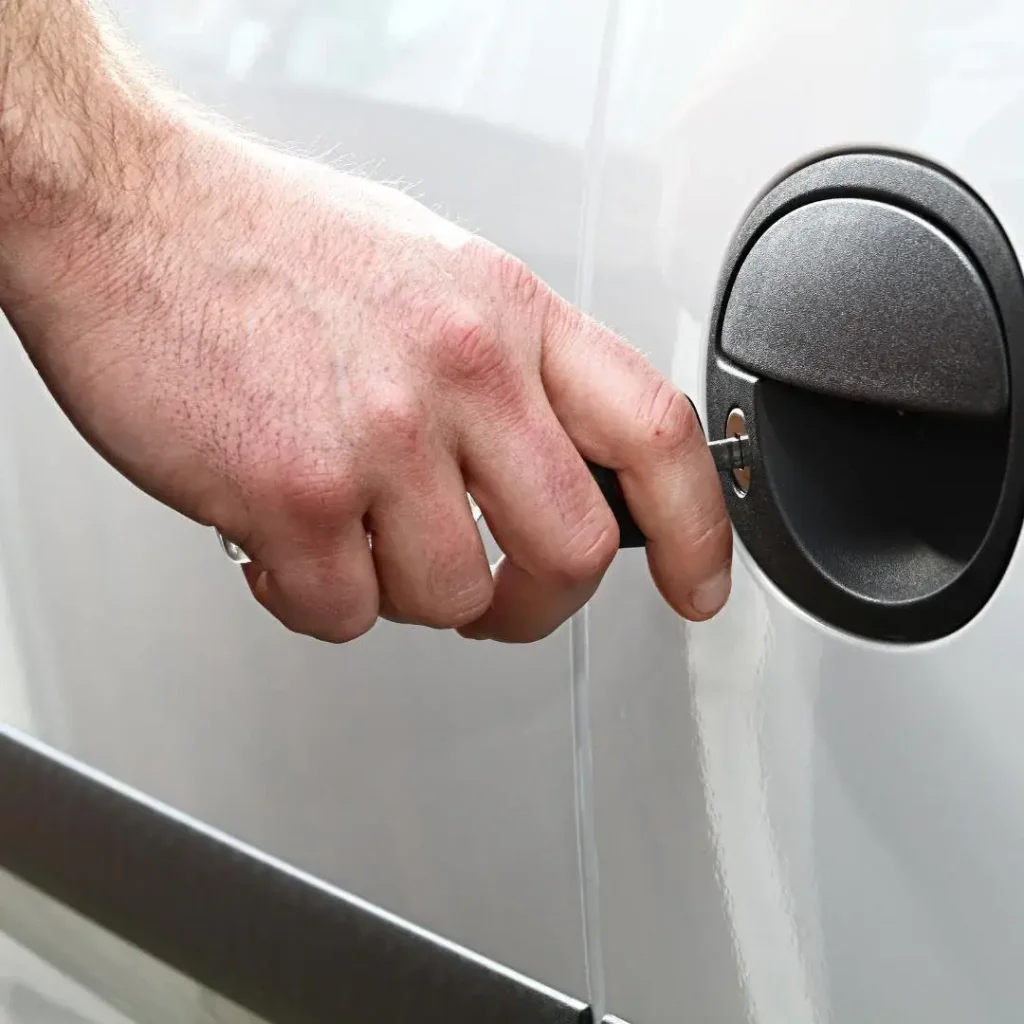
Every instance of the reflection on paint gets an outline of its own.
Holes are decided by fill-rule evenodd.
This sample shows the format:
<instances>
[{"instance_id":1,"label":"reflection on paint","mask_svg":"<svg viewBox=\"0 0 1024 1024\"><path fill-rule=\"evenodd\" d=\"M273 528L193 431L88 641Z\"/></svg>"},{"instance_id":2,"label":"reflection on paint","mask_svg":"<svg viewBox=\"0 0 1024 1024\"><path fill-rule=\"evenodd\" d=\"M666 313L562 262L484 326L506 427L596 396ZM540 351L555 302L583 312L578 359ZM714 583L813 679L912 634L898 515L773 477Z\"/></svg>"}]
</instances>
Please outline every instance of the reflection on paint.
<instances>
[{"instance_id":1,"label":"reflection on paint","mask_svg":"<svg viewBox=\"0 0 1024 1024\"><path fill-rule=\"evenodd\" d=\"M6 872L0 871L0 1023L5 1024L200 1024L266 1024L259 1018L159 961Z\"/></svg>"},{"instance_id":2,"label":"reflection on paint","mask_svg":"<svg viewBox=\"0 0 1024 1024\"><path fill-rule=\"evenodd\" d=\"M711 622L687 629L686 644L695 718L697 722L708 817L716 849L719 876L747 999L749 1019L757 1024L811 1024L824 1018L816 1010L793 909L793 902L767 806L767 783L762 746L762 691L765 663L773 639L765 596L742 562L737 558L732 596L725 610Z\"/></svg>"},{"instance_id":3,"label":"reflection on paint","mask_svg":"<svg viewBox=\"0 0 1024 1024\"><path fill-rule=\"evenodd\" d=\"M35 724L31 712L24 671L19 650L7 584L2 571L3 559L0 551L0 722L26 732L32 732Z\"/></svg>"}]
</instances>

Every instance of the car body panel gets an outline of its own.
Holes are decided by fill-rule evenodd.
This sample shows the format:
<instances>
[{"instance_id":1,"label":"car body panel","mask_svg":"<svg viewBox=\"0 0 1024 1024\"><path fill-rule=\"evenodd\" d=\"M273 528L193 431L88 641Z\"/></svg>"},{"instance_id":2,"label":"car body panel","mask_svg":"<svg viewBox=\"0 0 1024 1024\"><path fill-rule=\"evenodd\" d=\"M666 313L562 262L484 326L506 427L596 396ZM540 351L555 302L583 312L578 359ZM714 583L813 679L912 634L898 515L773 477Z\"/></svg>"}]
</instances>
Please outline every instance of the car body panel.
<instances>
[{"instance_id":1,"label":"car body panel","mask_svg":"<svg viewBox=\"0 0 1024 1024\"><path fill-rule=\"evenodd\" d=\"M252 601L236 568L222 556L212 531L190 524L133 489L88 448L61 414L10 335L0 349L2 364L0 548L12 619L4 656L20 663L24 686L6 685L4 718L174 806L452 939L571 993L584 990L575 823L567 627L537 646L515 647L468 643L452 635L382 623L368 636L340 649L288 634ZM226 74L228 65L187 60L185 52L157 48L171 4L137 7L153 30L147 40L170 77L187 92L261 134L320 155L337 148L339 162L403 182L425 201L519 254L564 293L574 289L584 143L603 27L581 2L546 20L545 45L533 47L538 32L517 35L519 49L536 54L531 66L508 63L504 92L491 66L517 19L500 5L480 4L474 66L452 65L446 46L418 54L419 68L382 100L364 82L357 91ZM573 54L578 96L563 106L545 104L545 47ZM514 101L531 81L537 101L525 115ZM481 82L492 91L490 106L475 88ZM200 28L200 40L220 30L212 23Z\"/></svg>"},{"instance_id":2,"label":"car body panel","mask_svg":"<svg viewBox=\"0 0 1024 1024\"><path fill-rule=\"evenodd\" d=\"M1024 1006L1024 984L1012 963L1024 940L1024 907L1014 871L1024 853L1020 798L1024 776L1016 725L1024 708L1019 669L1024 586L1019 552L984 612L953 637L905 649L858 640L816 622L781 595L740 550L730 606L713 623L691 627L674 622L657 605L639 558L620 560L592 605L590 632L604 941L609 1005L632 1020L873 1021L1017 1021ZM722 257L746 210L785 170L818 154L854 146L891 147L946 165L975 189L995 212L1019 254L1024 230L1024 14L1012 3L773 2L718 4L713 17L688 4L686 47L702 49L699 69L685 68L677 106L639 143L623 146L628 158L645 149L653 170L645 181L608 180L595 265L594 313L636 340L677 383L700 395L708 319ZM651 3L641 21L650 31L633 49L654 65L685 44L662 27L672 4ZM639 211L631 248L617 228L626 211ZM601 283L622 276L626 265L635 286L628 297Z\"/></svg>"},{"instance_id":3,"label":"car body panel","mask_svg":"<svg viewBox=\"0 0 1024 1024\"><path fill-rule=\"evenodd\" d=\"M11 638L3 715L138 787L406 916L573 994L598 984L611 1010L636 1024L700 1021L804 1022L1018 1021L1024 1008L1024 981L1014 962L1024 942L1024 897L1014 869L1024 855L1024 762L1017 739L1024 572L1018 552L989 606L959 634L907 649L859 640L818 623L794 605L738 550L732 602L712 624L685 626L666 608L648 578L642 552L622 552L574 637L589 646L589 675L572 677L568 627L534 648L508 649L387 625L342 650L287 636L254 606L211 536L138 494L90 452L63 420L15 344L2 346L0 545ZM629 337L701 404L707 324L722 258L746 210L786 169L835 148L889 146L947 165L991 205L1019 254L1024 249L1024 15L1014 0L721 0L552 0L319 4L296 56L260 63L257 2L175 31L157 20L170 4L120 1L127 26L186 90L260 132L411 186L423 199L524 258L559 290ZM585 695L593 750L593 860L586 950L576 837L571 688ZM369 46L387 66L344 65L343 56Z\"/></svg>"}]
</instances>

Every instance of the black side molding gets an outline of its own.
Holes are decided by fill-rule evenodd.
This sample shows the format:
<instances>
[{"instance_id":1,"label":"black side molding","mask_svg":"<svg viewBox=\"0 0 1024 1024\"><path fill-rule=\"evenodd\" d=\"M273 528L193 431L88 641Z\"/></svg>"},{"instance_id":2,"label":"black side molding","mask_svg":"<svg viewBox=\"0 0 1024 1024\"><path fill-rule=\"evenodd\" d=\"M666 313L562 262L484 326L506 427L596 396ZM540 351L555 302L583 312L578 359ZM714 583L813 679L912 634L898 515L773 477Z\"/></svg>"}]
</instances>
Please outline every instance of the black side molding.
<instances>
[{"instance_id":1,"label":"black side molding","mask_svg":"<svg viewBox=\"0 0 1024 1024\"><path fill-rule=\"evenodd\" d=\"M593 1024L590 1008L583 1002L550 989L283 864L163 806L14 731L0 726L0 867L201 984L274 1024L409 1024Z\"/></svg>"}]
</instances>

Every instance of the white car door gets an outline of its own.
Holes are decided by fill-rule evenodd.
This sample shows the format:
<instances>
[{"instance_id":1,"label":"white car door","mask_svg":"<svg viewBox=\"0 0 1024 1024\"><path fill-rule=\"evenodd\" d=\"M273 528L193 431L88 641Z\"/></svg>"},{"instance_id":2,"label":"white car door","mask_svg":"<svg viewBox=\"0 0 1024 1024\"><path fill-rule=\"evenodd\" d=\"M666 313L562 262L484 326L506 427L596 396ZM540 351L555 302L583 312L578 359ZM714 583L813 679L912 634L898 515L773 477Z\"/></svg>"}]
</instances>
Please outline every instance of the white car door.
<instances>
[{"instance_id":1,"label":"white car door","mask_svg":"<svg viewBox=\"0 0 1024 1024\"><path fill-rule=\"evenodd\" d=\"M542 645L515 651L387 625L340 651L285 635L253 605L211 537L134 492L76 438L13 343L2 348L0 535L3 716L138 787L391 909L637 1024L684 1021L1018 1021L1024 990L1014 959L1024 940L1024 908L1014 869L1024 853L1018 640L1024 581L1017 554L944 614L941 599L975 555L908 516L838 569L827 554L850 548L843 517L822 514L862 435L819 458L803 443L857 418L805 416L781 444L756 401L747 411L757 449L747 497L729 494L739 533L733 600L714 623L692 628L673 618L650 584L641 552L622 552L588 613ZM1014 0L685 0L382 0L282 3L118 0L128 31L183 88L263 133L414 188L425 199L523 257L558 289L628 336L698 400L710 436L725 431L718 354L736 271L778 212L752 228L748 216L774 186L795 188L791 208L811 206L809 187L789 177L838 151L889 151L931 164L958 196L978 197L1018 252L1024 232L1023 15ZM997 397L978 462L1018 458L1020 411L992 353L1014 350L1012 290L994 296L990 258L933 210L912 209L876 182L842 180L813 201L882 206L867 240L885 257L885 225L914 228L896 240L934 250L985 291L921 310L981 347L975 360L946 345L920 360L908 385L905 361L880 374L879 333L865 330L873 398L918 397L952 364ZM963 443L980 421L955 415L956 459L943 466L925 429L929 471L909 493L924 514L957 502L986 543L986 509L961 493L972 474ZM878 606L915 604L920 592L872 591L865 581L923 561L947 575L930 579L942 624L897 641L879 625ZM834 264L818 224L819 261L799 263L804 246L758 251L762 292L780 318L794 312L781 301ZM897 273L816 312L905 313ZM774 321L762 368L732 354L740 375L771 382L789 342ZM825 361L797 318L807 363L848 379L841 346ZM751 510L771 496L774 519L797 533L763 535ZM835 241L853 273L875 267L841 231ZM788 456L798 483L780 510L776 468ZM858 317L838 318L836 333L856 348ZM886 495L864 488L864 507L887 513ZM917 284L931 296L939 279L923 261Z\"/></svg>"},{"instance_id":2,"label":"white car door","mask_svg":"<svg viewBox=\"0 0 1024 1024\"><path fill-rule=\"evenodd\" d=\"M0 485L0 717L156 798L407 918L574 995L585 989L578 878L568 629L535 647L498 647L425 630L378 627L361 641L338 649L287 634L254 603L210 531L191 525L133 489L88 448L62 416L7 329L1 346ZM574 294L584 161L604 23L587 0L507 4L499 0L298 0L117 0L111 5L138 47L182 90L267 137L345 166L405 184L428 203L524 257L559 290Z\"/></svg>"},{"instance_id":3,"label":"white car door","mask_svg":"<svg viewBox=\"0 0 1024 1024\"><path fill-rule=\"evenodd\" d=\"M607 1003L630 1020L800 1022L1017 1021L1024 1012L1024 979L1014 964L1024 942L1024 843L1021 668L1024 573L1016 547L1021 512L1015 456L1023 439L1014 381L1019 378L1020 273L1012 256L1024 243L1024 7L1010 2L797 0L679 4L628 0L618 5L600 174L591 187L592 311L644 347L677 382L699 396L709 435L722 437L731 403L716 356L762 382L741 387L759 446L745 500L725 481L739 536L732 602L711 624L691 627L672 620L646 580L642 556L623 552L590 610L589 642L598 882L596 886ZM935 190L896 200L881 188L877 168L840 171L817 192L794 171L834 152L892 150L943 169L902 168L894 177ZM943 218L948 171L1001 226L984 242ZM753 205L781 181L792 193L772 217L819 200L781 225ZM922 411L973 405L972 385L994 388L967 416ZM833 361L816 387L832 397L808 397L825 350ZM834 396L846 386L868 404L846 406ZM909 454L907 424L918 428Z\"/></svg>"}]
</instances>

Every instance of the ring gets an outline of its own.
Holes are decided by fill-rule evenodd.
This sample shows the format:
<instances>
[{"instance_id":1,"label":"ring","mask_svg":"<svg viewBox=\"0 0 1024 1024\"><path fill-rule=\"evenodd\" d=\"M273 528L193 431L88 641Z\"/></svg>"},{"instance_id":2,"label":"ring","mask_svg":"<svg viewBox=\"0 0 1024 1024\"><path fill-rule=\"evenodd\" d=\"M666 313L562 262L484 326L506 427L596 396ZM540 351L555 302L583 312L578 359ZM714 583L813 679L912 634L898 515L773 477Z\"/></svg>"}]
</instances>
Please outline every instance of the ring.
<instances>
[{"instance_id":1,"label":"ring","mask_svg":"<svg viewBox=\"0 0 1024 1024\"><path fill-rule=\"evenodd\" d=\"M249 564L251 560L241 547L233 542L224 537L219 529L215 528L220 545L223 551L232 562L239 565Z\"/></svg>"}]
</instances>

